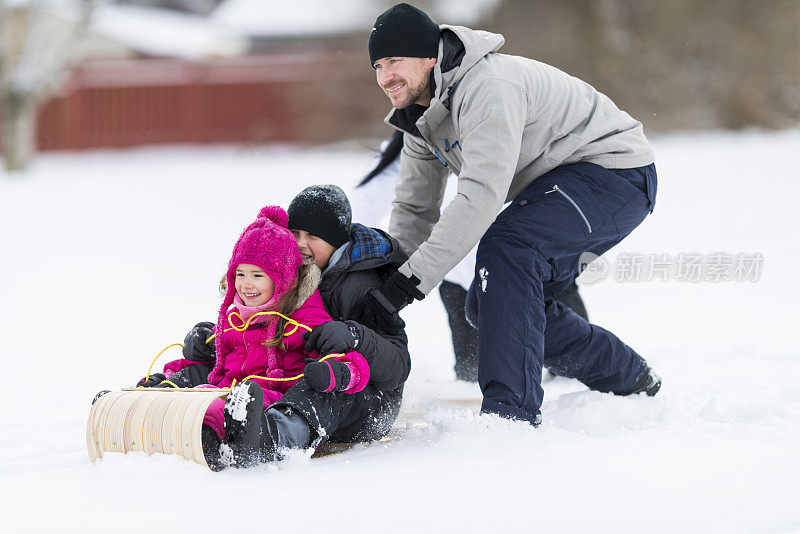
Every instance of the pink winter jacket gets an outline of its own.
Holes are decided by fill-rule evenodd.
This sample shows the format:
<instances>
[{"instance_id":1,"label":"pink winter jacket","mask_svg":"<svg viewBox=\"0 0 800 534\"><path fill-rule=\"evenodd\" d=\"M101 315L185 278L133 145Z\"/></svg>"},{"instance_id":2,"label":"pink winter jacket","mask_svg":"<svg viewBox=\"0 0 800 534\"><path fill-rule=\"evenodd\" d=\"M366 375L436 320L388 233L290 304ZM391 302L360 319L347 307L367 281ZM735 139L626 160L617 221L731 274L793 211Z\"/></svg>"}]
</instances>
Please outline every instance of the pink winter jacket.
<instances>
[{"instance_id":1,"label":"pink winter jacket","mask_svg":"<svg viewBox=\"0 0 800 534\"><path fill-rule=\"evenodd\" d=\"M253 324L243 333L231 328L223 333L222 340L216 339L218 359L213 371L209 376L209 385L222 388L230 387L234 379L238 382L250 375L256 375L277 378L293 377L303 373L305 357L320 358L318 354L305 352L302 336L307 330L298 327L291 335L283 337L284 350L277 347L265 347L263 343L274 329L267 326L278 321L276 317L266 322ZM313 329L317 326L332 319L325 310L319 291L315 290L300 308L290 315L292 319ZM348 364L352 374L351 386L346 393L354 393L363 389L369 378L369 367L362 355L353 351L338 359ZM298 380L284 381L275 381L251 378L264 389L264 408L280 399L283 395ZM163 373L168 376L198 362L181 359L166 363ZM294 325L288 324L285 331L290 332ZM233 317L234 324L242 323ZM232 307L228 316L236 309Z\"/></svg>"},{"instance_id":2,"label":"pink winter jacket","mask_svg":"<svg viewBox=\"0 0 800 534\"><path fill-rule=\"evenodd\" d=\"M305 352L302 334L308 330L298 327L291 335L283 337L284 350L274 347L265 347L262 343L267 340L272 329L267 326L278 321L276 317L258 325L252 325L247 331L241 332L231 329L223 333L222 342L217 344L217 354L224 354L222 362L218 362L209 378L209 383L218 387L230 387L234 380L239 381L249 375L258 375L273 378L285 378L299 375L303 373L305 357L320 358L317 354L309 354ZM289 316L294 320L313 329L320 324L332 320L325 310L319 291L315 290L302 306ZM296 381L270 381L257 379L251 379L263 387L266 401L271 404L280 398ZM287 323L286 332L290 331L295 327ZM262 328L252 328L262 324ZM238 324L234 316L234 324Z\"/></svg>"}]
</instances>

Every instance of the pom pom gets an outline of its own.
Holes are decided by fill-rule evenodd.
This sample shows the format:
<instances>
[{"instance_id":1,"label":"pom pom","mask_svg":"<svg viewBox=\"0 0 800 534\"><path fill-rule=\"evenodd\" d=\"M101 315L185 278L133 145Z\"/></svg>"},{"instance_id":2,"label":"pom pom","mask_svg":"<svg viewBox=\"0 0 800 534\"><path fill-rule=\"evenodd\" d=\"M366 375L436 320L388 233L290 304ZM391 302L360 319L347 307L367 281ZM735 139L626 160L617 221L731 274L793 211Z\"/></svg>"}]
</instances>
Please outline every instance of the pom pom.
<instances>
[{"instance_id":1,"label":"pom pom","mask_svg":"<svg viewBox=\"0 0 800 534\"><path fill-rule=\"evenodd\" d=\"M288 215L284 209L279 206L265 206L259 213L258 218L265 218L284 228L288 228Z\"/></svg>"}]
</instances>

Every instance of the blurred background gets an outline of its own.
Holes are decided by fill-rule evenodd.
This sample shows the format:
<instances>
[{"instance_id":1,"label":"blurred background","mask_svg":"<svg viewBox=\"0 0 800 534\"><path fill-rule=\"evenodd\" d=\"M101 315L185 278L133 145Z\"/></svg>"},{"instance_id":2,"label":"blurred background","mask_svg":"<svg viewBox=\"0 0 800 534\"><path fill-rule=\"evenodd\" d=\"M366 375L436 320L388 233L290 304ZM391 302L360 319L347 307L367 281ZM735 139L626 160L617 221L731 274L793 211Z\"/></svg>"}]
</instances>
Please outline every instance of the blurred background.
<instances>
[{"instance_id":1,"label":"blurred background","mask_svg":"<svg viewBox=\"0 0 800 534\"><path fill-rule=\"evenodd\" d=\"M372 21L394 1L335 0L0 0L0 133L6 170L23 170L36 152L161 144L239 143L249 145L283 142L316 144L355 139L370 143L391 133L381 122L390 107L368 63L366 44ZM463 25L502 33L507 41L502 51L545 61L587 81L643 123L649 135L668 131L792 127L800 122L800 3L796 0L668 0L429 0L409 2L427 11L438 22Z\"/></svg>"}]
</instances>

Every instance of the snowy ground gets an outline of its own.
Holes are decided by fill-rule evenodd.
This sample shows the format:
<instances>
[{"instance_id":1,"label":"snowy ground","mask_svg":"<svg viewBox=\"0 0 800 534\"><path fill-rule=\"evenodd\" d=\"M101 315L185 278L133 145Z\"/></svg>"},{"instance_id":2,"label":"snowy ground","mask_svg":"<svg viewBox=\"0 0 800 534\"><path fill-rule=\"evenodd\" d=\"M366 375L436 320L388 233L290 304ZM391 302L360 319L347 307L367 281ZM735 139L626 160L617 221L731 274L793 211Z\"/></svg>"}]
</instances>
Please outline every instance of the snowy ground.
<instances>
[{"instance_id":1,"label":"snowy ground","mask_svg":"<svg viewBox=\"0 0 800 534\"><path fill-rule=\"evenodd\" d=\"M622 398L588 391L579 384L559 378L547 384L541 428L435 405L438 398L479 398L478 387L454 381L445 314L436 294L406 311L414 366L405 397L407 409L423 413L431 428L412 431L406 439L321 460L294 457L279 469L215 473L176 457L110 454L96 465L89 464L84 437L89 402L97 390L132 385L163 346L178 341L195 321L217 316L216 285L238 233L266 202L286 205L296 192L312 183L354 184L372 157L360 149L180 148L42 155L24 176L0 174L0 333L5 389L0 412L0 515L3 532L223 532L254 527L272 532L350 531L403 532L651 532L800 533L799 484L800 407L797 261L800 256L794 221L800 186L795 158L800 131L782 133L696 134L654 139L661 183L656 213L609 255L612 263L620 253L709 255L762 254L761 276L757 282L603 281L581 289L593 321L614 331L645 355L665 380L657 398Z\"/></svg>"}]
</instances>

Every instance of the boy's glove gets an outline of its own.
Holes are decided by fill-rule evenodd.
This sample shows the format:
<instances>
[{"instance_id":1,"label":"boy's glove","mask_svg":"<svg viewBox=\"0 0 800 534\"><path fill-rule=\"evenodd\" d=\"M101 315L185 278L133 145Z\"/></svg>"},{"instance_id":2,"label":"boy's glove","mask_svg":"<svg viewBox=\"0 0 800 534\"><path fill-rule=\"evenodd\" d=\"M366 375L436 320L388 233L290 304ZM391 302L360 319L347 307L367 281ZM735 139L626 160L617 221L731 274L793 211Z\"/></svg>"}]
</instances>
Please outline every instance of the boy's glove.
<instances>
[{"instance_id":1,"label":"boy's glove","mask_svg":"<svg viewBox=\"0 0 800 534\"><path fill-rule=\"evenodd\" d=\"M216 356L214 339L206 344L207 339L212 336L214 327L213 323L207 322L200 322L194 326L190 332L186 335L183 345L183 355L185 359L194 361L215 363Z\"/></svg>"},{"instance_id":2,"label":"boy's glove","mask_svg":"<svg viewBox=\"0 0 800 534\"><path fill-rule=\"evenodd\" d=\"M360 341L361 335L355 323L352 321L343 322L339 321L329 321L318 326L311 331L303 334L302 338L305 342L305 351L309 353L314 352L323 356L333 353L345 353L358 347Z\"/></svg>"},{"instance_id":3,"label":"boy's glove","mask_svg":"<svg viewBox=\"0 0 800 534\"><path fill-rule=\"evenodd\" d=\"M352 316L357 319L359 323L372 329L379 333L395 334L404 329L406 325L398 313L390 313L384 309L381 305L377 304L368 293L354 305L352 312Z\"/></svg>"},{"instance_id":4,"label":"boy's glove","mask_svg":"<svg viewBox=\"0 0 800 534\"><path fill-rule=\"evenodd\" d=\"M170 377L153 387L164 388L171 388L176 386L180 388L191 388L193 385L188 375L188 371L195 367L199 367L199 365L191 365L190 367L174 373Z\"/></svg>"},{"instance_id":5,"label":"boy's glove","mask_svg":"<svg viewBox=\"0 0 800 534\"><path fill-rule=\"evenodd\" d=\"M165 375L161 373L154 373L142 379L137 383L137 387L155 387L166 379Z\"/></svg>"},{"instance_id":6,"label":"boy's glove","mask_svg":"<svg viewBox=\"0 0 800 534\"><path fill-rule=\"evenodd\" d=\"M322 361L316 360L312 358L306 358L305 363L304 376L309 386L313 389L320 392L341 391L347 389L350 383L351 375L349 368L343 363L332 358Z\"/></svg>"}]
</instances>

